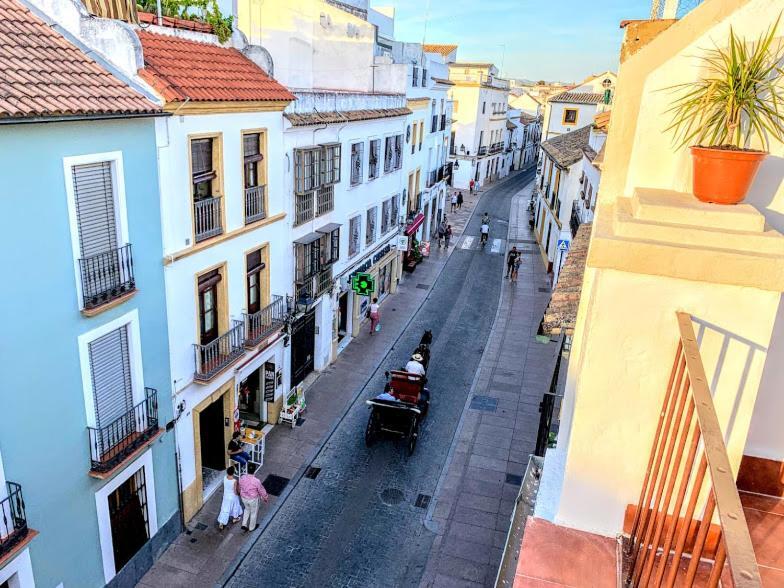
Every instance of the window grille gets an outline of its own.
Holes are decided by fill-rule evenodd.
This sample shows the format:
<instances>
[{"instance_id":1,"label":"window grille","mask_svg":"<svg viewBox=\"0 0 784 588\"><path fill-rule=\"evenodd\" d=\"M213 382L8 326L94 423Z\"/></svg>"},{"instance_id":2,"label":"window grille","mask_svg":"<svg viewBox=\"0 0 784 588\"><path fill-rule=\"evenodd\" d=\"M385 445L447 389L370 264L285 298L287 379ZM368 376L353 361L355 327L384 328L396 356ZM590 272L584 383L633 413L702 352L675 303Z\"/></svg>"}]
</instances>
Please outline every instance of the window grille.
<instances>
[{"instance_id":1,"label":"window grille","mask_svg":"<svg viewBox=\"0 0 784 588\"><path fill-rule=\"evenodd\" d=\"M360 245L361 217L358 215L350 219L349 224L349 249L348 253L349 257L353 257L359 253Z\"/></svg>"},{"instance_id":2,"label":"window grille","mask_svg":"<svg viewBox=\"0 0 784 588\"><path fill-rule=\"evenodd\" d=\"M395 137L390 136L385 138L384 171L386 173L391 171L395 165Z\"/></svg>"},{"instance_id":3,"label":"window grille","mask_svg":"<svg viewBox=\"0 0 784 588\"><path fill-rule=\"evenodd\" d=\"M320 185L321 147L312 147L310 148L295 149L294 156L295 180L295 194L301 194L311 192Z\"/></svg>"},{"instance_id":4,"label":"window grille","mask_svg":"<svg viewBox=\"0 0 784 588\"><path fill-rule=\"evenodd\" d=\"M399 219L400 201L400 197L396 195L391 200L391 223L393 227L397 226Z\"/></svg>"},{"instance_id":5,"label":"window grille","mask_svg":"<svg viewBox=\"0 0 784 588\"><path fill-rule=\"evenodd\" d=\"M419 72L419 68L415 66L413 66L412 71L413 71L412 76L412 86L417 88L418 84Z\"/></svg>"},{"instance_id":6,"label":"window grille","mask_svg":"<svg viewBox=\"0 0 784 588\"><path fill-rule=\"evenodd\" d=\"M316 193L316 216L320 216L334 210L334 185L327 185L318 189Z\"/></svg>"},{"instance_id":7,"label":"window grille","mask_svg":"<svg viewBox=\"0 0 784 588\"><path fill-rule=\"evenodd\" d=\"M391 212L392 202L395 198L391 198L382 202L381 225L381 233L382 235L389 231L391 222Z\"/></svg>"},{"instance_id":8,"label":"window grille","mask_svg":"<svg viewBox=\"0 0 784 588\"><path fill-rule=\"evenodd\" d=\"M362 182L363 170L364 143L354 143L351 147L351 173L350 182L352 186L357 185Z\"/></svg>"},{"instance_id":9,"label":"window grille","mask_svg":"<svg viewBox=\"0 0 784 588\"><path fill-rule=\"evenodd\" d=\"M321 157L321 185L335 184L340 182L341 164L341 145L338 143L331 143L322 146Z\"/></svg>"},{"instance_id":10,"label":"window grille","mask_svg":"<svg viewBox=\"0 0 784 588\"><path fill-rule=\"evenodd\" d=\"M332 267L329 267L317 275L316 284L316 297L328 292L332 287L333 282L332 271Z\"/></svg>"},{"instance_id":11,"label":"window grille","mask_svg":"<svg viewBox=\"0 0 784 588\"><path fill-rule=\"evenodd\" d=\"M380 140L370 140L369 157L369 169L368 176L370 180L378 177L379 174Z\"/></svg>"},{"instance_id":12,"label":"window grille","mask_svg":"<svg viewBox=\"0 0 784 588\"><path fill-rule=\"evenodd\" d=\"M403 160L402 154L403 142L403 135L401 134L394 137L394 150L395 154L394 159L394 169L398 170L402 168Z\"/></svg>"},{"instance_id":13,"label":"window grille","mask_svg":"<svg viewBox=\"0 0 784 588\"><path fill-rule=\"evenodd\" d=\"M374 206L367 210L366 227L366 245L371 245L376 239L377 206Z\"/></svg>"},{"instance_id":14,"label":"window grille","mask_svg":"<svg viewBox=\"0 0 784 588\"><path fill-rule=\"evenodd\" d=\"M312 191L305 193L295 195L295 218L294 225L297 226L313 219L314 217L314 201L315 193Z\"/></svg>"}]
</instances>

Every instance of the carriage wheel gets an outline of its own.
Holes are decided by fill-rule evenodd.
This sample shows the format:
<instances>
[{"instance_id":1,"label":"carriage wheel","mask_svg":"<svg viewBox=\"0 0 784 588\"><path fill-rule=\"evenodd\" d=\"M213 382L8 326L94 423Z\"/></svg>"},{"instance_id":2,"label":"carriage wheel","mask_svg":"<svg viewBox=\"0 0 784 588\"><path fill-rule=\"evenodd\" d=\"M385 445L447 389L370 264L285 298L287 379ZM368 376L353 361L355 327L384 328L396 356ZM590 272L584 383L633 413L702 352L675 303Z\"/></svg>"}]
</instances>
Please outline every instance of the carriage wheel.
<instances>
[{"instance_id":1,"label":"carriage wheel","mask_svg":"<svg viewBox=\"0 0 784 588\"><path fill-rule=\"evenodd\" d=\"M409 431L408 435L407 448L408 456L411 456L414 452L417 443L419 423L418 418L414 417L412 420Z\"/></svg>"},{"instance_id":2,"label":"carriage wheel","mask_svg":"<svg viewBox=\"0 0 784 588\"><path fill-rule=\"evenodd\" d=\"M367 447L371 447L375 443L377 435L377 425L378 417L374 409L371 413L369 417L365 433L365 443Z\"/></svg>"}]
</instances>

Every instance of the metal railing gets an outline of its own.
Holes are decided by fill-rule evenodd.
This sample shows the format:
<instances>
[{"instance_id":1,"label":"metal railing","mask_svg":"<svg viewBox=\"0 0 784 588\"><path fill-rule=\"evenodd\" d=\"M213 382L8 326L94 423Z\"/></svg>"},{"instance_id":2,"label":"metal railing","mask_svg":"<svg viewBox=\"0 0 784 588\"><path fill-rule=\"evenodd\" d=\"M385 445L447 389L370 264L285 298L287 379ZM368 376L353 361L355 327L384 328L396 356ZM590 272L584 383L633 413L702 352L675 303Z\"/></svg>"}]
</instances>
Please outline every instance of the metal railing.
<instances>
[{"instance_id":1,"label":"metal railing","mask_svg":"<svg viewBox=\"0 0 784 588\"><path fill-rule=\"evenodd\" d=\"M671 19L682 18L692 10L702 3L703 0L652 0L651 15L651 19Z\"/></svg>"},{"instance_id":2,"label":"metal railing","mask_svg":"<svg viewBox=\"0 0 784 588\"><path fill-rule=\"evenodd\" d=\"M26 518L26 512L21 485L13 482L6 482L7 497L0 500L0 560L7 554L27 536L29 530Z\"/></svg>"},{"instance_id":3,"label":"metal railing","mask_svg":"<svg viewBox=\"0 0 784 588\"><path fill-rule=\"evenodd\" d=\"M135 289L135 283L131 245L127 244L120 247L85 258L79 259L83 305L84 310L93 309L120 297Z\"/></svg>"},{"instance_id":4,"label":"metal railing","mask_svg":"<svg viewBox=\"0 0 784 588\"><path fill-rule=\"evenodd\" d=\"M294 226L300 225L314 218L314 192L310 191L303 194L295 194L295 213Z\"/></svg>"},{"instance_id":5,"label":"metal railing","mask_svg":"<svg viewBox=\"0 0 784 588\"><path fill-rule=\"evenodd\" d=\"M194 343L195 365L194 379L198 381L208 381L226 367L232 363L244 353L244 326L242 321L234 321L234 325L229 330L212 341L204 345Z\"/></svg>"},{"instance_id":6,"label":"metal railing","mask_svg":"<svg viewBox=\"0 0 784 588\"><path fill-rule=\"evenodd\" d=\"M489 153L494 154L492 153L497 153L503 150L504 146L504 142L498 142L494 143L490 146Z\"/></svg>"},{"instance_id":7,"label":"metal railing","mask_svg":"<svg viewBox=\"0 0 784 588\"><path fill-rule=\"evenodd\" d=\"M220 197L213 197L195 201L194 205L195 241L199 242L223 233L223 228Z\"/></svg>"},{"instance_id":8,"label":"metal railing","mask_svg":"<svg viewBox=\"0 0 784 588\"><path fill-rule=\"evenodd\" d=\"M244 342L247 347L253 347L282 327L285 321L287 310L287 304L286 299L282 296L275 295L272 302L267 306L252 314L244 314L244 330L245 340Z\"/></svg>"},{"instance_id":9,"label":"metal railing","mask_svg":"<svg viewBox=\"0 0 784 588\"><path fill-rule=\"evenodd\" d=\"M145 388L145 399L113 421L103 426L87 428L91 455L91 471L101 473L110 471L131 455L158 431L158 411L157 390L150 388Z\"/></svg>"},{"instance_id":10,"label":"metal railing","mask_svg":"<svg viewBox=\"0 0 784 588\"><path fill-rule=\"evenodd\" d=\"M334 188L333 184L328 186L325 186L318 189L316 198L317 202L316 209L316 216L320 216L334 210Z\"/></svg>"},{"instance_id":11,"label":"metal railing","mask_svg":"<svg viewBox=\"0 0 784 588\"><path fill-rule=\"evenodd\" d=\"M707 586L716 587L727 567L735 588L758 588L762 585L749 532L700 354L690 314L677 312L680 336L640 495L629 536L624 538L623 579L626 586L693 586L698 572L708 577ZM712 524L715 513L720 524Z\"/></svg>"},{"instance_id":12,"label":"metal railing","mask_svg":"<svg viewBox=\"0 0 784 588\"><path fill-rule=\"evenodd\" d=\"M324 293L329 291L332 287L333 282L333 278L332 267L329 267L319 273L316 278L316 292L315 294L317 297Z\"/></svg>"},{"instance_id":13,"label":"metal railing","mask_svg":"<svg viewBox=\"0 0 784 588\"><path fill-rule=\"evenodd\" d=\"M478 153L479 156L482 156L487 154L488 148L487 146L480 146L477 153Z\"/></svg>"},{"instance_id":14,"label":"metal railing","mask_svg":"<svg viewBox=\"0 0 784 588\"><path fill-rule=\"evenodd\" d=\"M262 186L249 187L245 189L245 223L248 224L262 219L266 217L265 202L265 196L266 186Z\"/></svg>"}]
</instances>

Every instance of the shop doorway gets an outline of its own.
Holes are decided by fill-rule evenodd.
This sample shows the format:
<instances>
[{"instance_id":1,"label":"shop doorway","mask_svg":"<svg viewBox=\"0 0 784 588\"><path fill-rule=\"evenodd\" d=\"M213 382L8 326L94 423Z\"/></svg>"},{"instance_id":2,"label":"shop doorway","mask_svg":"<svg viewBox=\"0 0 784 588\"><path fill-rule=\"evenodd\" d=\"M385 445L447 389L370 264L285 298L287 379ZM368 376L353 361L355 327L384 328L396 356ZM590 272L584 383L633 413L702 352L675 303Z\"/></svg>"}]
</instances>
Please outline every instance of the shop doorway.
<instances>
[{"instance_id":1,"label":"shop doorway","mask_svg":"<svg viewBox=\"0 0 784 588\"><path fill-rule=\"evenodd\" d=\"M315 310L311 310L298 320L292 324L292 336L291 367L292 387L297 386L314 370L315 341Z\"/></svg>"},{"instance_id":2,"label":"shop doorway","mask_svg":"<svg viewBox=\"0 0 784 588\"><path fill-rule=\"evenodd\" d=\"M119 572L141 548L149 538L149 528L145 473L144 466L124 482L113 492L107 497L114 557L115 571Z\"/></svg>"},{"instance_id":3,"label":"shop doorway","mask_svg":"<svg viewBox=\"0 0 784 588\"><path fill-rule=\"evenodd\" d=\"M348 306L349 292L344 292L339 296L338 305L338 343L342 342L346 336L348 331Z\"/></svg>"},{"instance_id":4,"label":"shop doorway","mask_svg":"<svg viewBox=\"0 0 784 588\"><path fill-rule=\"evenodd\" d=\"M252 373L244 380L240 382L238 408L240 417L246 426L258 430L262 428L266 421L266 406L264 402L262 388L262 366Z\"/></svg>"},{"instance_id":5,"label":"shop doorway","mask_svg":"<svg viewBox=\"0 0 784 588\"><path fill-rule=\"evenodd\" d=\"M202 410L199 414L199 429L201 466L204 498L209 497L221 481L222 473L226 466L226 447L224 429L224 396L221 396Z\"/></svg>"}]
</instances>

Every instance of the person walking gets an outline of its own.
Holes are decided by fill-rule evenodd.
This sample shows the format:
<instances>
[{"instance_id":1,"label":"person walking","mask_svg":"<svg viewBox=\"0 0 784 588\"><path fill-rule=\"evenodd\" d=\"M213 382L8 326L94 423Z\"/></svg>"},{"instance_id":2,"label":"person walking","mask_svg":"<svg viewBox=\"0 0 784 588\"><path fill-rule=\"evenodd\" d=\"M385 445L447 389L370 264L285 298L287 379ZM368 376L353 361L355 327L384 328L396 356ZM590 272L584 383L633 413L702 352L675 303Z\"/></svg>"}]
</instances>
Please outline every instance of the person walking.
<instances>
[{"instance_id":1,"label":"person walking","mask_svg":"<svg viewBox=\"0 0 784 588\"><path fill-rule=\"evenodd\" d=\"M473 179L471 179L469 183L469 191L472 195L473 194L475 185L475 183Z\"/></svg>"},{"instance_id":2,"label":"person walking","mask_svg":"<svg viewBox=\"0 0 784 588\"><path fill-rule=\"evenodd\" d=\"M241 528L243 532L253 531L256 527L259 508L259 500L263 500L266 505L269 501L268 494L261 481L253 475L249 474L243 474L239 480L239 488L240 496L244 509Z\"/></svg>"},{"instance_id":3,"label":"person walking","mask_svg":"<svg viewBox=\"0 0 784 588\"><path fill-rule=\"evenodd\" d=\"M447 225L447 227L445 231L445 248L447 248L448 250L450 240L452 235L452 232L451 225Z\"/></svg>"},{"instance_id":4,"label":"person walking","mask_svg":"<svg viewBox=\"0 0 784 588\"><path fill-rule=\"evenodd\" d=\"M510 278L514 268L514 264L519 254L518 250L514 245L511 250L507 256L507 267L506 278Z\"/></svg>"},{"instance_id":5,"label":"person walking","mask_svg":"<svg viewBox=\"0 0 784 588\"><path fill-rule=\"evenodd\" d=\"M458 199L457 198L457 194L453 193L451 197L451 205L450 212L454 212L457 206Z\"/></svg>"},{"instance_id":6,"label":"person walking","mask_svg":"<svg viewBox=\"0 0 784 588\"><path fill-rule=\"evenodd\" d=\"M368 315L370 319L370 335L373 335L377 328L380 323L380 313L379 309L378 298L373 298L372 302L369 308Z\"/></svg>"},{"instance_id":7,"label":"person walking","mask_svg":"<svg viewBox=\"0 0 784 588\"><path fill-rule=\"evenodd\" d=\"M463 197L462 192L458 192L457 195L457 208L459 211L462 207L463 201Z\"/></svg>"},{"instance_id":8,"label":"person walking","mask_svg":"<svg viewBox=\"0 0 784 588\"><path fill-rule=\"evenodd\" d=\"M217 520L219 527L221 532L230 521L234 523L238 522L243 513L240 501L238 481L235 476L235 470L234 466L229 466L226 471L226 475L223 481L223 496L221 504L221 508Z\"/></svg>"},{"instance_id":9,"label":"person walking","mask_svg":"<svg viewBox=\"0 0 784 588\"><path fill-rule=\"evenodd\" d=\"M511 277L512 282L517 283L519 268L522 262L522 258L519 254L515 260L513 266Z\"/></svg>"},{"instance_id":10,"label":"person walking","mask_svg":"<svg viewBox=\"0 0 784 588\"><path fill-rule=\"evenodd\" d=\"M442 241L444 240L446 229L446 222L442 220L439 224L438 227L437 233L438 237L438 247L440 248L442 245Z\"/></svg>"}]
</instances>

